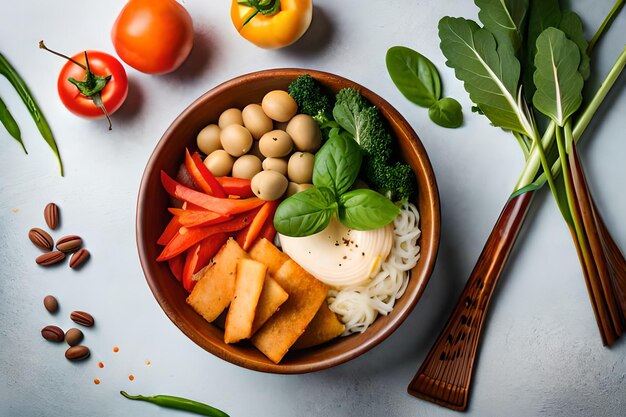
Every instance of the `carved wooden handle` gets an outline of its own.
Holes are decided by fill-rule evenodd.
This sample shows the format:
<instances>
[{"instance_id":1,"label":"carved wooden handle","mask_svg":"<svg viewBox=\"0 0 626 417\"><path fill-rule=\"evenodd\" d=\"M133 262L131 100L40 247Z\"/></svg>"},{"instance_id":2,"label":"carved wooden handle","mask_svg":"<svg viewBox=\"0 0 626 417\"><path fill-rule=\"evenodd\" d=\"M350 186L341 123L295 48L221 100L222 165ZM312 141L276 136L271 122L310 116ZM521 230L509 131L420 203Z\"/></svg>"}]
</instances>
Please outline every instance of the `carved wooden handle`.
<instances>
[{"instance_id":1,"label":"carved wooden handle","mask_svg":"<svg viewBox=\"0 0 626 417\"><path fill-rule=\"evenodd\" d=\"M457 410L465 410L479 341L489 301L521 228L533 196L532 191L510 199L505 206L490 235L451 317L409 386L407 391L412 395Z\"/></svg>"}]
</instances>

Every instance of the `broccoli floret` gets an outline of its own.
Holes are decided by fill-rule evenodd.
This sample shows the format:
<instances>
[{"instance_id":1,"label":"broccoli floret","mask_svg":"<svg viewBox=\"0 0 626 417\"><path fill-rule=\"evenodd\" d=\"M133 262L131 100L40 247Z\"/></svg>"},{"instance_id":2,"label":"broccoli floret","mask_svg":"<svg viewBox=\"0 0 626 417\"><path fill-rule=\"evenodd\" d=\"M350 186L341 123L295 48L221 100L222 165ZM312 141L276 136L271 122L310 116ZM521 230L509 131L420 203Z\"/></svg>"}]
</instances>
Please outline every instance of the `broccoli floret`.
<instances>
[{"instance_id":1,"label":"broccoli floret","mask_svg":"<svg viewBox=\"0 0 626 417\"><path fill-rule=\"evenodd\" d=\"M333 115L337 123L351 134L364 151L365 155L375 155L385 160L390 158L391 154L391 146L393 142L392 136L388 133L381 117L378 109L368 103L358 90L351 88L346 88L338 92L335 106L333 110Z\"/></svg>"},{"instance_id":2,"label":"broccoli floret","mask_svg":"<svg viewBox=\"0 0 626 417\"><path fill-rule=\"evenodd\" d=\"M289 93L297 104L300 112L311 116L322 126L332 120L332 115L333 103L332 96L326 93L322 87L314 78L307 74L297 77L293 82L291 82L288 88Z\"/></svg>"},{"instance_id":3,"label":"broccoli floret","mask_svg":"<svg viewBox=\"0 0 626 417\"><path fill-rule=\"evenodd\" d=\"M372 158L364 162L365 168L365 174L372 183L373 186L380 192L385 195L393 201L404 201L410 198L416 189L415 178L414 174L410 166L400 162L396 162L395 165L389 165L388 162L379 158Z\"/></svg>"},{"instance_id":4,"label":"broccoli floret","mask_svg":"<svg viewBox=\"0 0 626 417\"><path fill-rule=\"evenodd\" d=\"M415 183L414 174L410 166L393 160L393 138L379 110L368 102L357 89L347 88L338 92L333 113L334 118L339 125L351 134L364 151L364 157L362 165L362 172L366 180L376 189L389 197L392 201L407 200L415 190Z\"/></svg>"}]
</instances>

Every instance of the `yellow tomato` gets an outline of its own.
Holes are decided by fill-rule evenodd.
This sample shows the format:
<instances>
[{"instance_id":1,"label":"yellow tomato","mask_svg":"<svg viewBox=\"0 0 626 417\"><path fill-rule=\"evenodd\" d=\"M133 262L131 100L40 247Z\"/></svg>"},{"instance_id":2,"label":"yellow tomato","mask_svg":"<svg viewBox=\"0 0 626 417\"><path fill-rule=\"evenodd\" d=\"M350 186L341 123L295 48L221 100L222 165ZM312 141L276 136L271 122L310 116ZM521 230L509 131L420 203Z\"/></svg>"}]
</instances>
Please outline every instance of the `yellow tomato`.
<instances>
[{"instance_id":1,"label":"yellow tomato","mask_svg":"<svg viewBox=\"0 0 626 417\"><path fill-rule=\"evenodd\" d=\"M278 10L275 14L263 14L256 7L240 3L241 0L232 0L231 11L231 18L235 27L244 38L262 48L273 49L284 47L290 45L299 39L307 31L312 19L312 0L273 0L280 3Z\"/></svg>"}]
</instances>

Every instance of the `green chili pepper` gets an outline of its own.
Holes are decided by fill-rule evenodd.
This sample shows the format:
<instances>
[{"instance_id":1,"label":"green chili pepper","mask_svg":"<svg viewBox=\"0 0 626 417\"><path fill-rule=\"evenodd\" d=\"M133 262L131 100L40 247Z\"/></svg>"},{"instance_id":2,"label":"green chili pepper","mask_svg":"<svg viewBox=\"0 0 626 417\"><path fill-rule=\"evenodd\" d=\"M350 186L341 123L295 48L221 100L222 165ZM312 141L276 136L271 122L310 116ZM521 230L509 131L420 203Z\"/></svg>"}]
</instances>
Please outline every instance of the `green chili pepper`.
<instances>
[{"instance_id":1,"label":"green chili pepper","mask_svg":"<svg viewBox=\"0 0 626 417\"><path fill-rule=\"evenodd\" d=\"M124 391L120 391L120 394L126 398L132 400L136 400L149 402L158 405L162 407L175 409L192 412L201 415L212 417L229 417L229 415L220 410L206 404L184 398L166 395L149 396L135 395L129 395Z\"/></svg>"},{"instance_id":2,"label":"green chili pepper","mask_svg":"<svg viewBox=\"0 0 626 417\"><path fill-rule=\"evenodd\" d=\"M56 143L50 128L34 98L23 80L2 54L0 52L0 73L6 77L15 89L28 109L43 138L48 144L56 156L62 177L64 175L63 166Z\"/></svg>"},{"instance_id":3,"label":"green chili pepper","mask_svg":"<svg viewBox=\"0 0 626 417\"><path fill-rule=\"evenodd\" d=\"M28 154L24 144L21 138L21 133L18 125L6 106L6 105L0 97L0 121L4 126L8 132L16 141L20 143L25 153Z\"/></svg>"}]
</instances>

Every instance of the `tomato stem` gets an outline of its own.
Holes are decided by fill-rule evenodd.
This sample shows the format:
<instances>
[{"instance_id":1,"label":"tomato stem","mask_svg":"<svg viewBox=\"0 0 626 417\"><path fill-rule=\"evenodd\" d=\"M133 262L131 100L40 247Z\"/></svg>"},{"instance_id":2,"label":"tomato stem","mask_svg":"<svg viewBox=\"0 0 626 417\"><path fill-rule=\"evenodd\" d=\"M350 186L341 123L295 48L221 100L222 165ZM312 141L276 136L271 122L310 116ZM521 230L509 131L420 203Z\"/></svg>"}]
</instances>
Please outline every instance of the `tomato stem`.
<instances>
[{"instance_id":1,"label":"tomato stem","mask_svg":"<svg viewBox=\"0 0 626 417\"><path fill-rule=\"evenodd\" d=\"M109 124L108 130L112 130L112 123L109 115L107 110L102 101L101 94L101 90L96 91L96 92L89 96L97 107L99 107L103 112ZM90 69L87 51L84 52L85 58L87 75L86 76L86 82L90 79L90 75L94 75L93 74ZM109 76L105 78L105 85L111 77Z\"/></svg>"},{"instance_id":2,"label":"tomato stem","mask_svg":"<svg viewBox=\"0 0 626 417\"><path fill-rule=\"evenodd\" d=\"M39 48L47 51L53 54L66 59L70 61L79 66L85 70L89 69L84 65L75 60L74 59L63 54L50 49L46 46L43 40L39 40Z\"/></svg>"}]
</instances>

